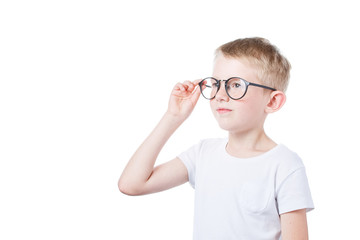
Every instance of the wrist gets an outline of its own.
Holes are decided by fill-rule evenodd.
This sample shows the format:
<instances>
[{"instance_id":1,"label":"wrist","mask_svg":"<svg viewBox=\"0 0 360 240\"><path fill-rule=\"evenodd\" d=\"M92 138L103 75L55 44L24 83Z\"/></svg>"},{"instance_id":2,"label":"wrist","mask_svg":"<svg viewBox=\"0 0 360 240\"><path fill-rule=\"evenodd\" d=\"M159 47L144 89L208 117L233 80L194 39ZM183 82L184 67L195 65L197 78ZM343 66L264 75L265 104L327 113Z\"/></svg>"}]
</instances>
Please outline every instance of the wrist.
<instances>
[{"instance_id":1,"label":"wrist","mask_svg":"<svg viewBox=\"0 0 360 240\"><path fill-rule=\"evenodd\" d=\"M178 114L175 114L169 111L168 111L164 114L163 119L170 122L174 124L180 125L185 121L187 117L182 116Z\"/></svg>"}]
</instances>

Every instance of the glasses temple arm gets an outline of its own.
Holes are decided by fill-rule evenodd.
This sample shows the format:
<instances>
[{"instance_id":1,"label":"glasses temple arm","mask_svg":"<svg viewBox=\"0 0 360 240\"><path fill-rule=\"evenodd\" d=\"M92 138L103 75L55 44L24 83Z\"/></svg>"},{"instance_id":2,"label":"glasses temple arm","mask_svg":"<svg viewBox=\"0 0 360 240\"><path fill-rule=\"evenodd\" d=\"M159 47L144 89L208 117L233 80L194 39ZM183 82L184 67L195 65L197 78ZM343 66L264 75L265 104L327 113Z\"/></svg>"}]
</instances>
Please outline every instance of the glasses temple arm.
<instances>
[{"instance_id":1,"label":"glasses temple arm","mask_svg":"<svg viewBox=\"0 0 360 240\"><path fill-rule=\"evenodd\" d=\"M254 85L252 86L260 87L274 91L277 91L275 90L277 89L266 86L254 83L249 83L249 85Z\"/></svg>"}]
</instances>

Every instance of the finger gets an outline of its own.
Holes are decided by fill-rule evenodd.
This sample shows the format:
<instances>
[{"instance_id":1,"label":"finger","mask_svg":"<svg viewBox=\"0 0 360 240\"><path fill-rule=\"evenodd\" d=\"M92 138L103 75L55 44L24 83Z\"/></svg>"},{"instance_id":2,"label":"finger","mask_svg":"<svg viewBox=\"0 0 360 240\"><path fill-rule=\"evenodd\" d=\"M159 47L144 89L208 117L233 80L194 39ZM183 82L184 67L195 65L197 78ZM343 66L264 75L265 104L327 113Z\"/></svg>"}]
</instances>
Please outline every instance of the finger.
<instances>
[{"instance_id":1,"label":"finger","mask_svg":"<svg viewBox=\"0 0 360 240\"><path fill-rule=\"evenodd\" d=\"M207 87L205 86L207 83L207 81L204 81L201 85L201 86L200 86L200 83L203 79L198 79L193 82L196 82L199 87L200 88L201 87L201 89L202 90L205 88Z\"/></svg>"},{"instance_id":2,"label":"finger","mask_svg":"<svg viewBox=\"0 0 360 240\"><path fill-rule=\"evenodd\" d=\"M174 90L185 92L185 91L192 92L193 92L196 87L197 87L199 83L202 79L197 79L197 80L190 82L192 81L187 81L189 80L182 82L184 83L179 82L175 85Z\"/></svg>"},{"instance_id":3,"label":"finger","mask_svg":"<svg viewBox=\"0 0 360 240\"><path fill-rule=\"evenodd\" d=\"M197 79L191 82L192 81L187 81L183 82L185 83L189 86L188 91L193 92L193 91L198 85L202 80L203 79Z\"/></svg>"},{"instance_id":4,"label":"finger","mask_svg":"<svg viewBox=\"0 0 360 240\"><path fill-rule=\"evenodd\" d=\"M200 96L201 92L199 87L198 86L192 94L191 98L194 103L198 103L197 102Z\"/></svg>"},{"instance_id":5,"label":"finger","mask_svg":"<svg viewBox=\"0 0 360 240\"><path fill-rule=\"evenodd\" d=\"M185 91L186 90L183 84L179 82L179 83L176 84L174 88L174 90Z\"/></svg>"},{"instance_id":6,"label":"finger","mask_svg":"<svg viewBox=\"0 0 360 240\"><path fill-rule=\"evenodd\" d=\"M185 81L184 83L185 87L186 85L187 91L192 92L194 90L195 86L191 81Z\"/></svg>"},{"instance_id":7,"label":"finger","mask_svg":"<svg viewBox=\"0 0 360 240\"><path fill-rule=\"evenodd\" d=\"M198 85L203 79L197 79L193 81L194 86L195 85Z\"/></svg>"},{"instance_id":8,"label":"finger","mask_svg":"<svg viewBox=\"0 0 360 240\"><path fill-rule=\"evenodd\" d=\"M185 86L186 85L188 85L192 82L188 80L184 81Z\"/></svg>"},{"instance_id":9,"label":"finger","mask_svg":"<svg viewBox=\"0 0 360 240\"><path fill-rule=\"evenodd\" d=\"M193 81L193 83L196 87L200 89L201 85L200 87L200 82L204 79L197 79Z\"/></svg>"}]
</instances>

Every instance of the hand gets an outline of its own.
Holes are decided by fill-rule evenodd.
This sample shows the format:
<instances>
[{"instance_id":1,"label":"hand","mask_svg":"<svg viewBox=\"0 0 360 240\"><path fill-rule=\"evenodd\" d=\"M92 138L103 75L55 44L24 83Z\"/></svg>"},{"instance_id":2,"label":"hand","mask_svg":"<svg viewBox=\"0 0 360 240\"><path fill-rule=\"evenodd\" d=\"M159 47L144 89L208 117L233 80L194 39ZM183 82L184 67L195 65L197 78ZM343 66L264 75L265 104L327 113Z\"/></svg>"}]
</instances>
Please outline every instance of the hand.
<instances>
[{"instance_id":1,"label":"hand","mask_svg":"<svg viewBox=\"0 0 360 240\"><path fill-rule=\"evenodd\" d=\"M190 115L194 108L199 98L200 94L200 90L197 84L202 80L199 79L192 82L188 81L181 83L177 83L173 89L170 97L168 109L167 113L184 120Z\"/></svg>"}]
</instances>

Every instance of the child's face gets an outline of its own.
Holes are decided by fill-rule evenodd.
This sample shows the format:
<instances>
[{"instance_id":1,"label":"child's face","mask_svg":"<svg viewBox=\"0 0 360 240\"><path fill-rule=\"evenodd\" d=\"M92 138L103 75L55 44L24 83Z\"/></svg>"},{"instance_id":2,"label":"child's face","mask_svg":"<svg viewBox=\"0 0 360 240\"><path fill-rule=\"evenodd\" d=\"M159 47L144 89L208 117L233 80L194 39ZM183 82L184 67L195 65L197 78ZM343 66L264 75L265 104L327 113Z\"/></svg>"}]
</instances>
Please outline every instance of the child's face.
<instances>
[{"instance_id":1,"label":"child's face","mask_svg":"<svg viewBox=\"0 0 360 240\"><path fill-rule=\"evenodd\" d=\"M215 98L210 101L212 111L221 128L230 132L246 132L261 128L263 128L263 126L266 116L265 108L270 98L270 91L259 87L249 86L246 95L239 100L230 99L225 90L224 82L221 82L221 86ZM259 80L256 73L258 70L250 65L247 61L241 59L224 57L224 56L220 54L215 58L213 73L213 77L220 80L225 80L231 77L239 77L253 83L262 84Z\"/></svg>"}]
</instances>

